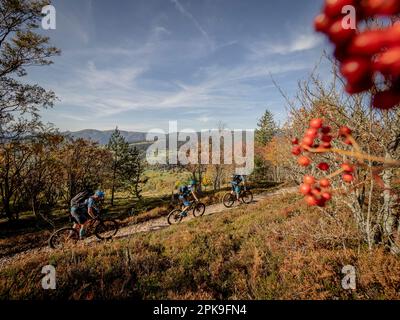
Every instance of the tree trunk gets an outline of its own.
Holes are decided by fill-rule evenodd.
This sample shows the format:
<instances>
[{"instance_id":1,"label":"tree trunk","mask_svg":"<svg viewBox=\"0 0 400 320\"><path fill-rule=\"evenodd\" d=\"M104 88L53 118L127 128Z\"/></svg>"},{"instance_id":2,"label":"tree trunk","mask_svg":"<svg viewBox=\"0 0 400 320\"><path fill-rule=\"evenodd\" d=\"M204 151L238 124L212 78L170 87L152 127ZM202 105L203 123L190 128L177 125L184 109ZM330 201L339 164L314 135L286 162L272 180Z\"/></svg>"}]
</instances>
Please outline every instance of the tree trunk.
<instances>
[{"instance_id":1,"label":"tree trunk","mask_svg":"<svg viewBox=\"0 0 400 320\"><path fill-rule=\"evenodd\" d=\"M116 168L115 164L113 170L112 187L111 194L111 198L110 202L111 206L114 206L114 200L115 188L116 172Z\"/></svg>"},{"instance_id":2,"label":"tree trunk","mask_svg":"<svg viewBox=\"0 0 400 320\"><path fill-rule=\"evenodd\" d=\"M198 171L199 181L199 185L198 183L200 194L202 191L202 179L203 181L202 177L202 173L201 166L199 166Z\"/></svg>"},{"instance_id":3,"label":"tree trunk","mask_svg":"<svg viewBox=\"0 0 400 320\"><path fill-rule=\"evenodd\" d=\"M383 239L390 247L392 253L396 254L400 253L400 246L393 241L399 236L399 232L398 219L396 215L397 211L396 208L398 197L392 190L392 179L394 175L393 169L388 169L383 171L382 178L384 185L384 190L382 194L383 198L383 205L380 217L380 223L383 235Z\"/></svg>"},{"instance_id":4,"label":"tree trunk","mask_svg":"<svg viewBox=\"0 0 400 320\"><path fill-rule=\"evenodd\" d=\"M10 202L8 197L3 197L3 208L6 215L9 221L11 221L13 218L12 212L10 206Z\"/></svg>"}]
</instances>

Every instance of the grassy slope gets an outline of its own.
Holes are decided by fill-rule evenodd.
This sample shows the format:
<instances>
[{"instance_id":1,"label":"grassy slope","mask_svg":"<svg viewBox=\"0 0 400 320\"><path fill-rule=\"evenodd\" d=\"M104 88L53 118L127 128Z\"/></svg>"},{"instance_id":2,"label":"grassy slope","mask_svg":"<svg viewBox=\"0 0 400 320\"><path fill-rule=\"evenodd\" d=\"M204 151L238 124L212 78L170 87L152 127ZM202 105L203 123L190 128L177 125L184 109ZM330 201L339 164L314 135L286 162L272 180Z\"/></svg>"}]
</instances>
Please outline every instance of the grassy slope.
<instances>
[{"instance_id":1,"label":"grassy slope","mask_svg":"<svg viewBox=\"0 0 400 320\"><path fill-rule=\"evenodd\" d=\"M297 199L279 196L258 203L249 207L244 206L234 210L195 220L153 233L136 235L128 239L86 247L75 248L72 252L55 252L48 256L32 256L0 271L0 298L70 298L79 299L106 298L121 299L125 298L220 299L336 299L363 299L400 298L400 260L380 250L369 253L363 245L345 213L338 218L348 223L340 226L332 219L327 219L320 211L301 208L290 213L285 208ZM57 290L51 291L42 290L40 284L42 266L52 263L57 269ZM354 265L357 270L357 290L352 292L341 289L342 267L348 264Z\"/></svg>"}]
</instances>

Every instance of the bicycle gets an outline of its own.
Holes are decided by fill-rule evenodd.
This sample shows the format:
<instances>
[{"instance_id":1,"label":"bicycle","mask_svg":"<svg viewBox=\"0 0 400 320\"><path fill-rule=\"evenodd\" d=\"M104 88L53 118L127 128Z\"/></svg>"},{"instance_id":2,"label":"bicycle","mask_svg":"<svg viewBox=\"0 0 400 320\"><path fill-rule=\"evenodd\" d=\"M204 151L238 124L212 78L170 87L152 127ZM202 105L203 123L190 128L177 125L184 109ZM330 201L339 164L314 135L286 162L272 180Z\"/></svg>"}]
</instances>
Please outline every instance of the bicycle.
<instances>
[{"instance_id":1,"label":"bicycle","mask_svg":"<svg viewBox=\"0 0 400 320\"><path fill-rule=\"evenodd\" d=\"M204 215L206 207L205 204L202 203L198 201L194 200L195 201L192 201L189 207L184 211L181 209L175 209L168 214L167 220L170 225L175 224L177 224L181 222L183 218L187 216L187 212L192 211L194 217L199 217Z\"/></svg>"},{"instance_id":2,"label":"bicycle","mask_svg":"<svg viewBox=\"0 0 400 320\"><path fill-rule=\"evenodd\" d=\"M240 193L239 196L239 201L237 198L235 193L231 191L231 192L225 194L223 198L223 203L226 208L231 208L234 204L236 201L241 202L245 204L249 204L253 202L253 196L252 192L245 187L244 188Z\"/></svg>"},{"instance_id":3,"label":"bicycle","mask_svg":"<svg viewBox=\"0 0 400 320\"><path fill-rule=\"evenodd\" d=\"M118 231L119 227L118 222L112 219L104 219L99 216L95 218L90 219L88 224L86 227L86 234L93 234L100 240L109 240L115 236ZM73 245L77 243L80 239L79 235L79 231L75 228L71 227L63 227L53 233L50 237L48 241L49 246L53 249L59 249L65 246L69 245Z\"/></svg>"}]
</instances>

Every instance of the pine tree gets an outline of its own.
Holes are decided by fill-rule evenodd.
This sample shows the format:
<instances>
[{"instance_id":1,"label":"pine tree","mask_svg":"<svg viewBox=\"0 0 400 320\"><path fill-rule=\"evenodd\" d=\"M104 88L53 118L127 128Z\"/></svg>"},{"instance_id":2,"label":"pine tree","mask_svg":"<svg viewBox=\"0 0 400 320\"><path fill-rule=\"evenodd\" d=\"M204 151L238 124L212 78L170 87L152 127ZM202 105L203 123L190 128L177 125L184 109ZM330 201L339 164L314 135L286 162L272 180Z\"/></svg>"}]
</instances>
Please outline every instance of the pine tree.
<instances>
[{"instance_id":1,"label":"pine tree","mask_svg":"<svg viewBox=\"0 0 400 320\"><path fill-rule=\"evenodd\" d=\"M277 132L277 126L273 118L273 114L268 110L266 110L262 117L259 120L257 125L258 127L256 130L255 135L256 143L260 146L264 146L269 142L270 142Z\"/></svg>"},{"instance_id":2,"label":"pine tree","mask_svg":"<svg viewBox=\"0 0 400 320\"><path fill-rule=\"evenodd\" d=\"M142 185L147 182L143 177L144 168L144 164L139 151L136 147L130 147L127 153L127 156L121 168L121 179L123 184L130 192L139 202L142 198L141 194L142 190Z\"/></svg>"},{"instance_id":3,"label":"pine tree","mask_svg":"<svg viewBox=\"0 0 400 320\"><path fill-rule=\"evenodd\" d=\"M129 144L121 134L117 126L110 138L109 142L107 146L109 150L113 153L112 169L111 200L111 205L114 206L114 198L115 192L119 185L121 172L124 165L127 160L129 149Z\"/></svg>"},{"instance_id":4,"label":"pine tree","mask_svg":"<svg viewBox=\"0 0 400 320\"><path fill-rule=\"evenodd\" d=\"M255 140L257 148L264 148L274 137L278 132L278 127L275 122L273 118L273 114L268 110L266 110L262 117L259 119L255 133ZM265 160L260 154L256 154L255 159L255 169L254 174L258 177L262 177L264 178L268 176L269 170L269 164Z\"/></svg>"}]
</instances>

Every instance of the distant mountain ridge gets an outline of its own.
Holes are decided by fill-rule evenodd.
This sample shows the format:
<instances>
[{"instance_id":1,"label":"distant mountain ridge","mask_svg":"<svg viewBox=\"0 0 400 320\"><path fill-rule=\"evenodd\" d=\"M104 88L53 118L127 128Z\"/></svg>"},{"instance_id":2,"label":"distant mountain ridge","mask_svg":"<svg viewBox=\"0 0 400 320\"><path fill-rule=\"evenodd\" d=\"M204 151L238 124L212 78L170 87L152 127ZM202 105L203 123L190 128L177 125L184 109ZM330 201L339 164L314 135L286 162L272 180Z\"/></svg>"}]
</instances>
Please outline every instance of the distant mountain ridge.
<instances>
[{"instance_id":1,"label":"distant mountain ridge","mask_svg":"<svg viewBox=\"0 0 400 320\"><path fill-rule=\"evenodd\" d=\"M76 132L67 131L62 134L68 135L72 137L77 139L81 138L97 142L102 145L106 145L108 143L111 136L114 130L104 130L104 131L92 129L83 129L85 130L75 131ZM136 143L145 141L146 133L142 132L126 131L120 130L121 135L125 138L128 143Z\"/></svg>"},{"instance_id":2,"label":"distant mountain ridge","mask_svg":"<svg viewBox=\"0 0 400 320\"><path fill-rule=\"evenodd\" d=\"M98 143L102 145L107 145L112 134L115 130L104 130L89 129L85 129L78 131L68 131L61 133L72 137L78 139L80 138L93 141ZM120 130L121 135L123 136L128 143L133 144L140 144L149 145L153 143L152 141L146 141L146 137L147 133L143 132L129 131ZM178 145L184 144L185 142L179 140ZM167 146L168 142L169 133L166 133L167 139ZM201 134L200 132L197 132L198 137L200 138Z\"/></svg>"}]
</instances>

